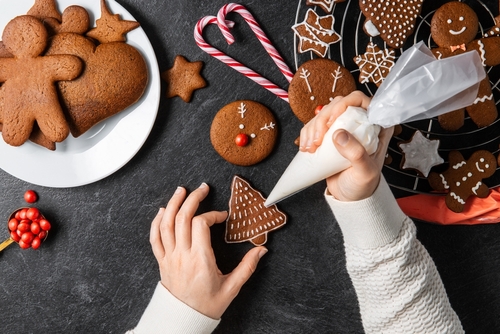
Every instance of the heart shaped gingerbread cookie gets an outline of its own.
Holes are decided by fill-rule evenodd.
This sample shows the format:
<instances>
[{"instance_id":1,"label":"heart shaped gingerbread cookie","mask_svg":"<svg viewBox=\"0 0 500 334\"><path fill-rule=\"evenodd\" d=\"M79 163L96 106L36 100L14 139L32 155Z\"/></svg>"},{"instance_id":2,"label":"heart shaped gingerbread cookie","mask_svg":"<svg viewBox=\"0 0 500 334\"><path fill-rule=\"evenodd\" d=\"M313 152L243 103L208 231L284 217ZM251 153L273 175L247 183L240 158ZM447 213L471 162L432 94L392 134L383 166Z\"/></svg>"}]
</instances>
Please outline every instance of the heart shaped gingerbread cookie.
<instances>
[{"instance_id":1,"label":"heart shaped gingerbread cookie","mask_svg":"<svg viewBox=\"0 0 500 334\"><path fill-rule=\"evenodd\" d=\"M58 87L62 98L61 102L65 111L72 135L78 137L99 122L123 110L137 101L142 95L146 87L148 79L147 66L143 57L134 47L122 42L116 42L101 44L97 46L89 39L77 34L69 33L55 35L46 54L68 54L77 56L85 62L85 68L80 77L72 81L59 82Z\"/></svg>"}]
</instances>

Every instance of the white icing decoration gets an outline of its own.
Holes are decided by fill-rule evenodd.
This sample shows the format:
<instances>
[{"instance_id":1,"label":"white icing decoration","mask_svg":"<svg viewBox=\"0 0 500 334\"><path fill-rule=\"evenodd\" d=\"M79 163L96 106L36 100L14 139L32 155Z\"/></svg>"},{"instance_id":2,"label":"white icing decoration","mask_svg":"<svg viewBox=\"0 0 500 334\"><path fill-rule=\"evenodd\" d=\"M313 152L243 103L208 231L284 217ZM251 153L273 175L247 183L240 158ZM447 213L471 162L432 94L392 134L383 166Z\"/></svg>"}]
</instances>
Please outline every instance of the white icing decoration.
<instances>
[{"instance_id":1,"label":"white icing decoration","mask_svg":"<svg viewBox=\"0 0 500 334\"><path fill-rule=\"evenodd\" d=\"M453 35L458 35L462 33L466 30L466 27L465 26L463 27L458 31L452 30L450 28L449 33Z\"/></svg>"},{"instance_id":2,"label":"white icing decoration","mask_svg":"<svg viewBox=\"0 0 500 334\"><path fill-rule=\"evenodd\" d=\"M265 127L260 128L260 130L266 130L271 131L269 130L274 129L275 125L273 122L270 122L268 126L267 122L264 126Z\"/></svg>"},{"instance_id":3,"label":"white icing decoration","mask_svg":"<svg viewBox=\"0 0 500 334\"><path fill-rule=\"evenodd\" d=\"M476 162L476 167L479 172L484 173L485 171L485 170L480 168L479 166L479 162ZM480 162L482 162L485 160L481 159L484 160Z\"/></svg>"},{"instance_id":4,"label":"white icing decoration","mask_svg":"<svg viewBox=\"0 0 500 334\"><path fill-rule=\"evenodd\" d=\"M417 170L427 177L432 167L443 163L444 161L437 152L439 144L439 140L430 140L423 136L423 134L417 130L409 143L401 143L399 146L403 152L405 157L404 162L403 169L411 168Z\"/></svg>"},{"instance_id":5,"label":"white icing decoration","mask_svg":"<svg viewBox=\"0 0 500 334\"><path fill-rule=\"evenodd\" d=\"M250 136L251 138L255 138L256 136L253 132Z\"/></svg>"},{"instance_id":6,"label":"white icing decoration","mask_svg":"<svg viewBox=\"0 0 500 334\"><path fill-rule=\"evenodd\" d=\"M466 165L466 163L467 162L464 161L460 162L457 164L453 166L451 167L456 170L463 166L464 165Z\"/></svg>"},{"instance_id":7,"label":"white icing decoration","mask_svg":"<svg viewBox=\"0 0 500 334\"><path fill-rule=\"evenodd\" d=\"M341 73L341 70L340 65L335 71L335 75L334 73L331 73L334 79L332 90L332 92L335 92L336 86L338 80L343 77Z\"/></svg>"},{"instance_id":8,"label":"white icing decoration","mask_svg":"<svg viewBox=\"0 0 500 334\"><path fill-rule=\"evenodd\" d=\"M370 81L376 84L384 80L384 78L394 65L395 63L395 51L391 49L380 50L376 51L376 45L371 42L367 46L366 54L357 56L354 60L357 65L362 69L360 73L361 83L366 83Z\"/></svg>"},{"instance_id":9,"label":"white icing decoration","mask_svg":"<svg viewBox=\"0 0 500 334\"><path fill-rule=\"evenodd\" d=\"M238 112L241 116L241 118L244 118L244 115L246 111L246 106L242 101L240 105L238 108Z\"/></svg>"},{"instance_id":10,"label":"white icing decoration","mask_svg":"<svg viewBox=\"0 0 500 334\"><path fill-rule=\"evenodd\" d=\"M459 196L454 192L451 192L450 195L461 204L463 204L464 206L465 202L460 196Z\"/></svg>"},{"instance_id":11,"label":"white icing decoration","mask_svg":"<svg viewBox=\"0 0 500 334\"><path fill-rule=\"evenodd\" d=\"M481 40L477 40L478 44L479 44L480 56L482 61L482 65L485 66L486 66L486 61L485 54L484 45Z\"/></svg>"},{"instance_id":12,"label":"white icing decoration","mask_svg":"<svg viewBox=\"0 0 500 334\"><path fill-rule=\"evenodd\" d=\"M443 185L445 189L449 189L449 186L444 176L442 175L444 174L439 174L440 177Z\"/></svg>"},{"instance_id":13,"label":"white icing decoration","mask_svg":"<svg viewBox=\"0 0 500 334\"><path fill-rule=\"evenodd\" d=\"M372 22L371 20L366 20L364 25L364 29L368 35L372 36L373 37L380 35L380 32Z\"/></svg>"},{"instance_id":14,"label":"white icing decoration","mask_svg":"<svg viewBox=\"0 0 500 334\"><path fill-rule=\"evenodd\" d=\"M478 96L473 103L474 104L476 104L480 102L483 103L486 101L484 100L492 100L493 98L493 94L492 94L488 96L486 95L480 98Z\"/></svg>"},{"instance_id":15,"label":"white icing decoration","mask_svg":"<svg viewBox=\"0 0 500 334\"><path fill-rule=\"evenodd\" d=\"M310 73L307 69L303 68L302 67L300 74L300 78L304 79L308 88L309 92L312 93L312 90L310 84L308 80L308 78L311 74Z\"/></svg>"},{"instance_id":16,"label":"white icing decoration","mask_svg":"<svg viewBox=\"0 0 500 334\"><path fill-rule=\"evenodd\" d=\"M476 196L477 194L477 190L479 189L482 184L481 180L480 182L479 180L476 185L473 188L472 186L472 191Z\"/></svg>"},{"instance_id":17,"label":"white icing decoration","mask_svg":"<svg viewBox=\"0 0 500 334\"><path fill-rule=\"evenodd\" d=\"M246 127L242 124L240 124L239 127L240 129L244 129Z\"/></svg>"}]
</instances>

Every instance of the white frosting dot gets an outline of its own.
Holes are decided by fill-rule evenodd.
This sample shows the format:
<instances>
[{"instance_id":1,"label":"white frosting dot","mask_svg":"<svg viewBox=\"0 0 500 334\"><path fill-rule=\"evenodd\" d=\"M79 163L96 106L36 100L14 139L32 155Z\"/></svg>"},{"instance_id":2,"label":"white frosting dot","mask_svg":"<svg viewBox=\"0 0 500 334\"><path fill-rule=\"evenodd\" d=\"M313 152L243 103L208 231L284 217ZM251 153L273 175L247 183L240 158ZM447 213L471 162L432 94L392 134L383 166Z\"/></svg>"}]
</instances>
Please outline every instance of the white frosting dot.
<instances>
[{"instance_id":1,"label":"white frosting dot","mask_svg":"<svg viewBox=\"0 0 500 334\"><path fill-rule=\"evenodd\" d=\"M239 127L240 129L244 129L246 127L242 124L240 124Z\"/></svg>"},{"instance_id":2,"label":"white frosting dot","mask_svg":"<svg viewBox=\"0 0 500 334\"><path fill-rule=\"evenodd\" d=\"M250 136L251 138L255 138L256 136L253 132Z\"/></svg>"}]
</instances>

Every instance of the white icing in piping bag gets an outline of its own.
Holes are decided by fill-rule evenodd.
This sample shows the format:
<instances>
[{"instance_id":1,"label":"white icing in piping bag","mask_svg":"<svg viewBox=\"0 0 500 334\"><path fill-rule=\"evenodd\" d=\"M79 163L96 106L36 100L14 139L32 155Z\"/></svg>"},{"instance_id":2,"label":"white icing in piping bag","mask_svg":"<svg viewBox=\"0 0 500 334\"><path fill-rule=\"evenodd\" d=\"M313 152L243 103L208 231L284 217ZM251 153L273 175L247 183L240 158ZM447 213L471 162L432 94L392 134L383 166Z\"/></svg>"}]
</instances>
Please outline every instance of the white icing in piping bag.
<instances>
[{"instance_id":1,"label":"white icing in piping bag","mask_svg":"<svg viewBox=\"0 0 500 334\"><path fill-rule=\"evenodd\" d=\"M485 78L485 72L478 54L474 51L443 59L437 60L426 46L420 41L402 54L389 74L377 91L370 104L367 112L360 108L349 107L342 115L338 117L326 134L321 144L314 153L298 152L266 200L265 205L270 206L326 178L342 171L350 166L350 162L341 156L333 144L332 135L339 128L347 130L361 142L370 155L377 149L380 126L387 127L406 122L438 116L447 112L471 105L476 97L480 81Z\"/></svg>"}]
</instances>

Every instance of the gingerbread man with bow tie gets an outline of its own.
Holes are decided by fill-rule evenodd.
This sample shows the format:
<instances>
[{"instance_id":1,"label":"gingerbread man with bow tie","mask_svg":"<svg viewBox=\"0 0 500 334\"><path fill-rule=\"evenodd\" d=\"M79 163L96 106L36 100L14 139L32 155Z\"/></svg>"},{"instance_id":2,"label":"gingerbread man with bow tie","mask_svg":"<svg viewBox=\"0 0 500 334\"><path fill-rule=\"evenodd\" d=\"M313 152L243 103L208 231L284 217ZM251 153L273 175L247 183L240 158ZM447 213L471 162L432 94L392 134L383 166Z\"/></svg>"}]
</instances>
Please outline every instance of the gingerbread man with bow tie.
<instances>
[{"instance_id":1,"label":"gingerbread man with bow tie","mask_svg":"<svg viewBox=\"0 0 500 334\"><path fill-rule=\"evenodd\" d=\"M473 9L464 3L456 1L452 1L443 5L435 12L431 21L431 30L432 38L439 47L431 49L434 55L439 59L449 57L473 50L477 51L484 66L492 66L500 64L500 37L492 37L475 39L478 33L479 21L477 16ZM484 127L489 125L497 119L498 114L495 103L488 76L480 83L477 97L473 104L465 108L473 122L479 127ZM464 109L459 109L440 116L438 119L442 128L449 131L455 131L462 127L464 123Z\"/></svg>"}]
</instances>

